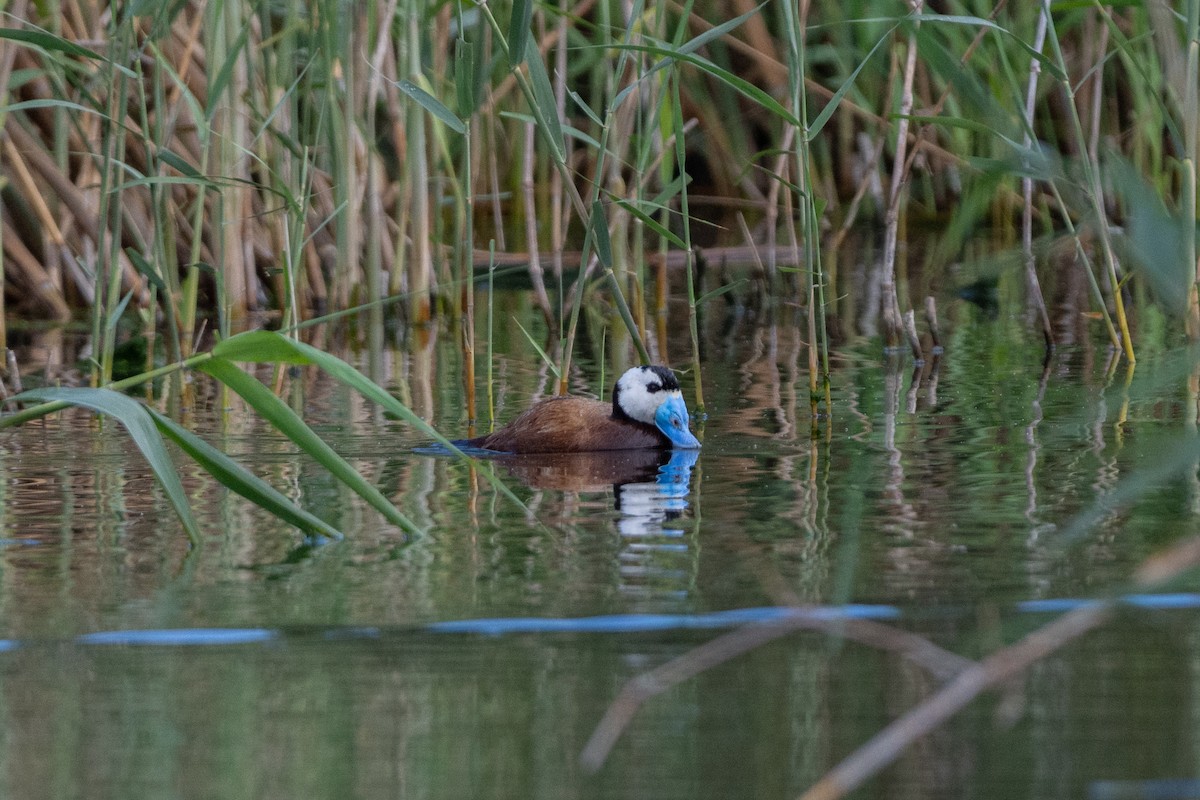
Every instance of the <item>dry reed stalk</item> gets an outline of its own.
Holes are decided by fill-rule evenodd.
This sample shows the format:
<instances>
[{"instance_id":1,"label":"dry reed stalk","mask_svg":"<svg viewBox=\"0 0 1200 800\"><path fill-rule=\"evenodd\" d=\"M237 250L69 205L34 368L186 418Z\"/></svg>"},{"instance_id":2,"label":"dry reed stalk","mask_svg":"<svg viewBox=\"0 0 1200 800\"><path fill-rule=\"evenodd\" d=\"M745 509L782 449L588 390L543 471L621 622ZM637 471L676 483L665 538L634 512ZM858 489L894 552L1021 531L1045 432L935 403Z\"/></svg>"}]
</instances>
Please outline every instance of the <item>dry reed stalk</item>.
<instances>
[{"instance_id":1,"label":"dry reed stalk","mask_svg":"<svg viewBox=\"0 0 1200 800\"><path fill-rule=\"evenodd\" d=\"M405 132L407 142L406 165L411 192L408 199L411 218L409 231L411 250L407 266L409 301L409 323L422 327L430 321L432 308L430 295L433 274L432 233L433 223L428 194L430 176L426 138L426 113L418 104L408 103ZM420 8L409 6L408 12L410 16L402 59L411 81L419 82L422 70Z\"/></svg>"},{"instance_id":2,"label":"dry reed stalk","mask_svg":"<svg viewBox=\"0 0 1200 800\"><path fill-rule=\"evenodd\" d=\"M222 273L222 296L218 298L226 328L220 334L229 335L229 325L240 326L255 303L254 278L249 272L245 249L246 241L244 221L252 210L248 201L250 177L246 154L250 147L247 122L240 104L250 87L246 58L232 56L230 49L238 40L243 23L233 6L212 4L205 7L205 54L212 63L223 66L232 57L228 81L221 96L205 98L211 119L212 146L206 153L208 160L204 167L209 174L220 176L230 183L220 193L214 193L214 202L210 211L214 226L216 266Z\"/></svg>"},{"instance_id":3,"label":"dry reed stalk","mask_svg":"<svg viewBox=\"0 0 1200 800\"><path fill-rule=\"evenodd\" d=\"M12 146L4 130L7 114L9 82L13 67L17 48L9 46L0 56L0 146ZM7 346L7 309L4 289L7 270L4 258L4 229L0 226L0 352L11 354ZM27 7L27 0L16 0L11 10L17 19L23 18ZM2 218L4 202L0 197L0 222ZM4 391L4 383L0 380L0 391Z\"/></svg>"},{"instance_id":4,"label":"dry reed stalk","mask_svg":"<svg viewBox=\"0 0 1200 800\"><path fill-rule=\"evenodd\" d=\"M825 775L801 796L801 800L835 800L853 791L892 762L912 743L933 731L988 689L1005 683L1035 664L1110 619L1117 604L1116 600L1099 600L1066 613L1013 644L998 650L963 670L937 692L891 723ZM1136 590L1151 590L1177 578L1200 563L1200 537L1191 537L1148 557L1135 572Z\"/></svg>"},{"instance_id":5,"label":"dry reed stalk","mask_svg":"<svg viewBox=\"0 0 1200 800\"><path fill-rule=\"evenodd\" d=\"M23 192L25 199L29 202L36 217L43 228L42 233L56 247L64 246L65 238L45 200L35 183L34 179L27 165L9 137L3 136L2 143L4 156L13 172L14 181Z\"/></svg>"},{"instance_id":6,"label":"dry reed stalk","mask_svg":"<svg viewBox=\"0 0 1200 800\"><path fill-rule=\"evenodd\" d=\"M838 250L850 232L856 219L863 200L867 192L877 185L879 181L878 172L868 166L863 172L856 190L844 213L842 223L828 244L829 251L834 252ZM874 164L881 158L885 144L885 136L881 134L876 138L872 151L863 162L868 165Z\"/></svg>"},{"instance_id":7,"label":"dry reed stalk","mask_svg":"<svg viewBox=\"0 0 1200 800\"><path fill-rule=\"evenodd\" d=\"M521 194L524 213L525 234L529 255L528 272L534 291L533 299L550 330L554 329L554 316L545 287L538 240L538 222L540 218L537 212L537 196L535 189L534 173L536 162L536 152L535 143L537 135L535 123L529 122L524 125L522 161Z\"/></svg>"},{"instance_id":8,"label":"dry reed stalk","mask_svg":"<svg viewBox=\"0 0 1200 800\"><path fill-rule=\"evenodd\" d=\"M902 327L901 314L897 290L895 262L905 170L909 120L913 106L913 88L917 56L916 33L925 0L909 0L909 5L917 19L913 24L913 31L909 34L901 87L899 118L897 122L897 141L885 220L884 250L881 267L882 315L885 345L892 349L899 345Z\"/></svg>"},{"instance_id":9,"label":"dry reed stalk","mask_svg":"<svg viewBox=\"0 0 1200 800\"><path fill-rule=\"evenodd\" d=\"M553 273L557 278L561 287L563 266L561 253L565 247L566 233L569 226L569 210L563 186L563 176L556 170L552 170L550 177L550 235ZM555 58L557 77L554 85L556 105L562 115L565 105L565 96L560 101L559 92L565 90L565 79L561 78L567 74L568 32L567 20L569 16L571 0L559 0L559 23L556 31ZM573 160L573 142L568 138L564 144L568 160Z\"/></svg>"},{"instance_id":10,"label":"dry reed stalk","mask_svg":"<svg viewBox=\"0 0 1200 800\"><path fill-rule=\"evenodd\" d=\"M172 53L175 72L191 94L198 98L203 97L204 85L200 77L205 69L202 58L201 30L204 14L192 6L191 22L187 26L184 22L185 14L181 13L172 24L171 35L164 43L164 52L171 44L176 44L181 48L180 52ZM168 104L173 107L180 101L183 89L179 84L172 82L167 93ZM183 24L184 30L177 29Z\"/></svg>"},{"instance_id":11,"label":"dry reed stalk","mask_svg":"<svg viewBox=\"0 0 1200 800\"><path fill-rule=\"evenodd\" d=\"M943 352L940 327L938 317L935 296L927 295L925 302L926 319L931 338L931 351L935 356Z\"/></svg>"},{"instance_id":12,"label":"dry reed stalk","mask_svg":"<svg viewBox=\"0 0 1200 800\"><path fill-rule=\"evenodd\" d=\"M750 60L762 74L772 76L764 79L764 84L771 87L786 84L788 67L776 58L767 53L755 50L754 46L728 33L720 40L740 55ZM889 124L888 118L856 104L847 96L842 96L838 109L876 128L886 128ZM926 144L927 152L959 167L971 167L966 158L934 144ZM821 84L814 79L805 77L805 90L826 101L833 100L835 91ZM701 34L717 26L691 11L688 18L689 25ZM670 7L681 14L686 9L676 0L669 0Z\"/></svg>"},{"instance_id":13,"label":"dry reed stalk","mask_svg":"<svg viewBox=\"0 0 1200 800\"><path fill-rule=\"evenodd\" d=\"M28 249L12 227L6 221L3 225L3 240L4 252L11 262L6 264L5 277L23 286L36 302L55 320L64 321L70 318L70 311L60 289L43 267L39 259Z\"/></svg>"},{"instance_id":14,"label":"dry reed stalk","mask_svg":"<svg viewBox=\"0 0 1200 800\"><path fill-rule=\"evenodd\" d=\"M51 156L45 152L41 145L13 116L9 116L5 125L5 130L15 148L19 152L32 173L45 182L55 198L69 211L74 223L91 242L98 243L100 239L99 218L96 209L88 195L95 194L95 189L84 191L62 172ZM119 263L122 271L122 291L134 291L136 303L143 304L147 303L148 296L144 281L122 253ZM81 184L87 185L86 181L94 180L96 175L91 160L83 162L79 180ZM132 237L135 232L127 217L123 217L125 235ZM128 244L133 245L134 239L126 239Z\"/></svg>"},{"instance_id":15,"label":"dry reed stalk","mask_svg":"<svg viewBox=\"0 0 1200 800\"><path fill-rule=\"evenodd\" d=\"M580 755L580 763L590 772L598 769L639 708L648 700L695 676L787 635L803 630L822 632L884 651L896 653L941 680L951 680L973 668L975 662L944 649L922 637L879 622L855 619L830 619L821 608L790 608L778 621L744 626L724 634L655 669L628 681L596 727Z\"/></svg>"},{"instance_id":16,"label":"dry reed stalk","mask_svg":"<svg viewBox=\"0 0 1200 800\"><path fill-rule=\"evenodd\" d=\"M1033 250L1033 178L1027 175L1022 178L1022 249L1024 257L1026 281L1029 299L1038 317L1047 349L1054 346L1053 329L1049 319L1036 268L1036 262ZM1026 130L1023 143L1026 148L1032 147L1033 141L1032 136L1037 88L1041 69L1041 61L1033 57L1030 61L1030 72L1027 87L1024 110L1026 125ZM1041 53L1044 46L1048 25L1049 9L1043 4L1040 9L1033 45L1034 52Z\"/></svg>"},{"instance_id":17,"label":"dry reed stalk","mask_svg":"<svg viewBox=\"0 0 1200 800\"><path fill-rule=\"evenodd\" d=\"M911 351L916 362L923 362L924 358L922 345L915 321L915 311L911 308L904 312L903 319L904 331L906 335Z\"/></svg>"},{"instance_id":18,"label":"dry reed stalk","mask_svg":"<svg viewBox=\"0 0 1200 800\"><path fill-rule=\"evenodd\" d=\"M771 293L776 292L779 211L781 197L791 194L783 191L787 181L785 176L791 159L792 151L797 130L794 125L785 125L780 150L772 168L772 174L780 178L771 181L767 191L764 209L764 224L766 235L767 258L766 263L768 286ZM793 220L789 213L786 217L789 222L789 228L793 227Z\"/></svg>"}]
</instances>

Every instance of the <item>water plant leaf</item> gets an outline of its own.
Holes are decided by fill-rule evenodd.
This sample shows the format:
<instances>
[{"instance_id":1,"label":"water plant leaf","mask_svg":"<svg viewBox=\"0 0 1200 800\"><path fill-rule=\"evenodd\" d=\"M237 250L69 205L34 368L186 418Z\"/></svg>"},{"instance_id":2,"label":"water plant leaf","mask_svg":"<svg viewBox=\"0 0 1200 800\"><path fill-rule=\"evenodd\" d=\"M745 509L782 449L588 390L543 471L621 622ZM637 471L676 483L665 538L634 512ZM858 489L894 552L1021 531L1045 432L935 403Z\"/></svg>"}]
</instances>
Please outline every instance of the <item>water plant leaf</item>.
<instances>
[{"instance_id":1,"label":"water plant leaf","mask_svg":"<svg viewBox=\"0 0 1200 800\"><path fill-rule=\"evenodd\" d=\"M539 122L539 128L552 147L554 157L560 164L565 162L565 155L563 133L552 86L540 52L532 38L528 38L526 46L527 54L526 58L529 80L532 88L530 102L535 106L534 113Z\"/></svg>"},{"instance_id":2,"label":"water plant leaf","mask_svg":"<svg viewBox=\"0 0 1200 800\"><path fill-rule=\"evenodd\" d=\"M134 72L128 68L113 62L96 52L81 46L71 41L45 31L10 28L0 28L0 39L5 39L35 46L51 52L59 52L66 55L98 61L108 64L132 78L136 76Z\"/></svg>"},{"instance_id":3,"label":"water plant leaf","mask_svg":"<svg viewBox=\"0 0 1200 800\"><path fill-rule=\"evenodd\" d=\"M166 294L168 290L163 279L154 268L152 264L139 252L135 248L127 247L124 251L137 271L142 275L161 293ZM119 319L120 314L115 314L114 318Z\"/></svg>"},{"instance_id":4,"label":"water plant leaf","mask_svg":"<svg viewBox=\"0 0 1200 800\"><path fill-rule=\"evenodd\" d=\"M550 357L525 327L521 323L515 316L513 320L529 342L534 348L544 363L550 370L556 379L561 379L561 374L557 365Z\"/></svg>"},{"instance_id":5,"label":"water plant leaf","mask_svg":"<svg viewBox=\"0 0 1200 800\"><path fill-rule=\"evenodd\" d=\"M7 112L14 112L42 108L53 108L70 111L77 113L95 114L103 119L108 119L107 115L94 108L90 108L74 102L63 100L45 98L19 102L7 105L0 105L0 110Z\"/></svg>"},{"instance_id":6,"label":"water plant leaf","mask_svg":"<svg viewBox=\"0 0 1200 800\"><path fill-rule=\"evenodd\" d=\"M602 144L589 134L569 124L561 124L561 129L564 134L597 150L602 150ZM538 124L537 120L533 115L507 111L501 111L500 117L515 120L528 124Z\"/></svg>"},{"instance_id":7,"label":"water plant leaf","mask_svg":"<svg viewBox=\"0 0 1200 800\"><path fill-rule=\"evenodd\" d=\"M704 58L678 49L659 45L637 44L613 44L606 47L645 53L667 59L681 61L700 69L714 78L724 83L784 121L802 128L800 120L790 111L766 92L748 81ZM613 110L627 95L636 82L625 89L615 97L611 106ZM643 80L656 68L662 68L657 64L638 80Z\"/></svg>"},{"instance_id":8,"label":"water plant leaf","mask_svg":"<svg viewBox=\"0 0 1200 800\"><path fill-rule=\"evenodd\" d=\"M479 107L482 83L479 66L483 56L482 49L483 36L477 31L473 40L469 41L461 36L455 41L454 56L454 80L458 113L468 117L472 116Z\"/></svg>"},{"instance_id":9,"label":"water plant leaf","mask_svg":"<svg viewBox=\"0 0 1200 800\"><path fill-rule=\"evenodd\" d=\"M988 29L1001 34L1011 40L1024 50L1027 55L1041 63L1042 69L1059 81L1067 80L1067 76L1051 57L1040 52L1023 39L1002 26L990 20L980 17L968 15L932 14L930 15L908 16L901 19L909 21L919 21L924 24L934 24L961 25Z\"/></svg>"},{"instance_id":10,"label":"water plant leaf","mask_svg":"<svg viewBox=\"0 0 1200 800\"><path fill-rule=\"evenodd\" d=\"M156 153L159 161L175 169L183 175L188 178L204 182L207 182L203 175L192 165L183 158L169 149L163 148Z\"/></svg>"},{"instance_id":11,"label":"water plant leaf","mask_svg":"<svg viewBox=\"0 0 1200 800\"><path fill-rule=\"evenodd\" d=\"M866 65L885 42L890 41L892 33L895 29L895 25L881 37L867 54L859 60L858 65L842 83L804 133L809 141L813 141L819 134L832 115L836 111L845 95L854 86L858 76Z\"/></svg>"},{"instance_id":12,"label":"water plant leaf","mask_svg":"<svg viewBox=\"0 0 1200 800\"><path fill-rule=\"evenodd\" d=\"M527 44L531 41L530 32L533 4L532 0L514 0L507 39L510 63L511 69L517 69L527 57ZM537 57L535 47L535 54L531 57Z\"/></svg>"},{"instance_id":13,"label":"water plant leaf","mask_svg":"<svg viewBox=\"0 0 1200 800\"><path fill-rule=\"evenodd\" d=\"M220 483L273 515L305 532L339 539L343 536L337 529L299 506L268 483L222 452L169 418L152 409L148 409L159 431L178 446Z\"/></svg>"},{"instance_id":14,"label":"water plant leaf","mask_svg":"<svg viewBox=\"0 0 1200 800\"><path fill-rule=\"evenodd\" d=\"M615 110L640 83L658 71L670 65L672 56L679 56L682 60L706 44L724 36L741 25L751 17L759 13L766 3L764 3L738 16L705 31L692 39L677 46L661 44L656 48L668 58L653 65L635 81L625 88L615 96L611 104L611 110ZM638 49L636 46L623 43L617 48Z\"/></svg>"},{"instance_id":15,"label":"water plant leaf","mask_svg":"<svg viewBox=\"0 0 1200 800\"><path fill-rule=\"evenodd\" d=\"M698 307L711 300L721 296L731 291L748 282L747 278L740 278L732 282L722 285L708 292L696 299L695 304Z\"/></svg>"},{"instance_id":16,"label":"water plant leaf","mask_svg":"<svg viewBox=\"0 0 1200 800\"><path fill-rule=\"evenodd\" d=\"M399 90L411 99L415 101L458 134L462 135L466 133L466 127L462 120L436 98L425 90L407 80L402 79L393 83Z\"/></svg>"},{"instance_id":17,"label":"water plant leaf","mask_svg":"<svg viewBox=\"0 0 1200 800\"><path fill-rule=\"evenodd\" d=\"M592 205L592 210L589 227L589 233L592 237L594 248L600 263L607 268L611 268L613 263L611 236L603 204L597 199Z\"/></svg>"},{"instance_id":18,"label":"water plant leaf","mask_svg":"<svg viewBox=\"0 0 1200 800\"><path fill-rule=\"evenodd\" d=\"M595 125L602 128L604 124L600 117L580 95L575 90L567 89L567 94L579 109L583 111Z\"/></svg>"},{"instance_id":19,"label":"water plant leaf","mask_svg":"<svg viewBox=\"0 0 1200 800\"><path fill-rule=\"evenodd\" d=\"M686 249L686 243L651 215L639 208L637 204L619 197L616 201L618 205L626 210L644 225L680 249Z\"/></svg>"},{"instance_id":20,"label":"water plant leaf","mask_svg":"<svg viewBox=\"0 0 1200 800\"><path fill-rule=\"evenodd\" d=\"M297 413L259 381L226 358L215 357L198 365L198 369L222 382L240 396L260 415L344 484L375 508L390 521L409 533L418 533L421 529L399 510L372 484L361 475L310 428Z\"/></svg>"},{"instance_id":21,"label":"water plant leaf","mask_svg":"<svg viewBox=\"0 0 1200 800\"><path fill-rule=\"evenodd\" d=\"M453 443L384 389L343 360L309 345L294 340L275 332L258 330L236 335L217 344L211 352L214 357L237 361L264 363L282 363L317 366L339 382L379 405L387 412L401 419L451 452L466 458ZM475 468L505 497L522 509L528 511L524 503L486 465L477 464Z\"/></svg>"},{"instance_id":22,"label":"water plant leaf","mask_svg":"<svg viewBox=\"0 0 1200 800\"><path fill-rule=\"evenodd\" d=\"M1184 219L1182 214L1168 210L1161 197L1139 174L1134 166L1126 160L1113 156L1108 170L1115 190L1121 200L1127 216L1124 239L1127 245L1128 257L1139 266L1159 299L1171 311L1179 315L1186 311L1190 283L1193 279L1186 257L1186 236L1196 237L1195 223Z\"/></svg>"},{"instance_id":23,"label":"water plant leaf","mask_svg":"<svg viewBox=\"0 0 1200 800\"><path fill-rule=\"evenodd\" d=\"M1010 147L1021 163L1027 165L1024 170L1033 177L1045 177L1052 166L1044 151L1035 145L1026 145L1001 133L996 125L968 118L948 116L904 115L891 115L895 119L906 118L915 123L962 129L997 139Z\"/></svg>"},{"instance_id":24,"label":"water plant leaf","mask_svg":"<svg viewBox=\"0 0 1200 800\"><path fill-rule=\"evenodd\" d=\"M175 466L166 450L164 442L147 407L128 396L110 389L96 388L47 387L24 392L14 397L15 401L30 400L55 401L86 408L98 413L113 417L124 427L145 458L191 540L197 543L200 539L200 529L193 515Z\"/></svg>"}]
</instances>

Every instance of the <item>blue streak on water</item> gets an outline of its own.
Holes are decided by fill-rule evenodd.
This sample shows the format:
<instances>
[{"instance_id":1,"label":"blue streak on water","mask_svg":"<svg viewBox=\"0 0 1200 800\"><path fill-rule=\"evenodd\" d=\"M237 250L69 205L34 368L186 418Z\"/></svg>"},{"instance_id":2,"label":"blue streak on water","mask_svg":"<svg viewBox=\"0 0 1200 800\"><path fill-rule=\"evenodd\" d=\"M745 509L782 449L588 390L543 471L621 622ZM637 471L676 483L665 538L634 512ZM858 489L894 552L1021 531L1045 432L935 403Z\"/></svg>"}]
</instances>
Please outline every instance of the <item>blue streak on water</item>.
<instances>
[{"instance_id":1,"label":"blue streak on water","mask_svg":"<svg viewBox=\"0 0 1200 800\"><path fill-rule=\"evenodd\" d=\"M266 642L276 638L281 634L276 630L257 628L184 628L178 629L123 630L98 632L79 636L75 638L76 643L87 645L192 646L203 645L229 645Z\"/></svg>"},{"instance_id":2,"label":"blue streak on water","mask_svg":"<svg viewBox=\"0 0 1200 800\"><path fill-rule=\"evenodd\" d=\"M900 608L888 605L850 604L841 606L793 607L760 607L728 610L701 614L625 614L572 618L491 618L456 620L429 624L420 630L441 634L473 634L494 636L535 633L630 633L731 628L744 625L780 622L795 617L824 621L865 619L876 620L898 620L904 615ZM284 630L263 628L180 628L101 631L77 636L73 641L84 646L144 646L161 647L222 646L263 643L283 639L287 634ZM1120 603L1136 607L1161 610L1200 609L1200 594L1174 593L1170 594L1134 594L1119 598ZM1023 601L1015 606L1022 613L1062 613L1098 605L1105 601L1094 599L1061 598ZM319 633L327 641L381 638L386 631L374 625L325 629ZM16 639L0 639L0 653L12 651L27 643Z\"/></svg>"},{"instance_id":3,"label":"blue streak on water","mask_svg":"<svg viewBox=\"0 0 1200 800\"><path fill-rule=\"evenodd\" d=\"M473 633L491 635L522 633L553 633L557 632L620 633L689 629L704 629L734 627L746 624L761 624L780 621L799 614L813 619L826 620L851 619L897 619L902 614L896 607L879 605L848 605L833 607L805 608L773 607L751 608L692 615L606 615L581 618L500 618L461 620L431 624L425 629L438 633Z\"/></svg>"},{"instance_id":4,"label":"blue streak on water","mask_svg":"<svg viewBox=\"0 0 1200 800\"><path fill-rule=\"evenodd\" d=\"M1200 608L1200 594L1183 593L1171 594L1135 594L1123 596L1119 599L1120 603L1141 608L1166 609L1189 609ZM1105 601L1094 599L1058 598L1060 599L1031 600L1018 603L1016 607L1018 611L1030 613L1063 613L1078 609L1100 605Z\"/></svg>"}]
</instances>

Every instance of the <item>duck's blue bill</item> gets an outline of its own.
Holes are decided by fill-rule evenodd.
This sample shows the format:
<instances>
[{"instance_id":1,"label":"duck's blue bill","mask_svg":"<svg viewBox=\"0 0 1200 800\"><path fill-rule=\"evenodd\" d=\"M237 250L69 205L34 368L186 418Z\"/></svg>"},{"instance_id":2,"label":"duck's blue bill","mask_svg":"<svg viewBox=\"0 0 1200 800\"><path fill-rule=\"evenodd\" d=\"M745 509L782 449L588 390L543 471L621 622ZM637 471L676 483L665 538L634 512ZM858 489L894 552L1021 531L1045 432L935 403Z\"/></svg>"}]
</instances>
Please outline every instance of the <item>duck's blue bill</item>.
<instances>
[{"instance_id":1,"label":"duck's blue bill","mask_svg":"<svg viewBox=\"0 0 1200 800\"><path fill-rule=\"evenodd\" d=\"M671 441L676 448L689 449L697 449L701 446L699 440L689 431L689 417L686 405L682 397L673 395L660 405L655 416L656 425Z\"/></svg>"}]
</instances>

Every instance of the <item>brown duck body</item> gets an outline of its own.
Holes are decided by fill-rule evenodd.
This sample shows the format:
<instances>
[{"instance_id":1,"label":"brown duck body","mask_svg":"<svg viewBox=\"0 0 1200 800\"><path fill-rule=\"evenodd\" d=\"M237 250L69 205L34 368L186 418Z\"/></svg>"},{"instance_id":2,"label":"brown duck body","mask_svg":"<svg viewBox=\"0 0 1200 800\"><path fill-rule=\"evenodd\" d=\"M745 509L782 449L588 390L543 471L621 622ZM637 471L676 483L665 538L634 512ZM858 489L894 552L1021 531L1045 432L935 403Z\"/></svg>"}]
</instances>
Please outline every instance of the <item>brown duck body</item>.
<instances>
[{"instance_id":1,"label":"brown duck body","mask_svg":"<svg viewBox=\"0 0 1200 800\"><path fill-rule=\"evenodd\" d=\"M569 396L546 399L533 406L504 427L490 434L465 441L464 445L496 451L521 454L536 453L569 453L671 447L671 441L653 425L615 416L613 404L589 399Z\"/></svg>"}]
</instances>

